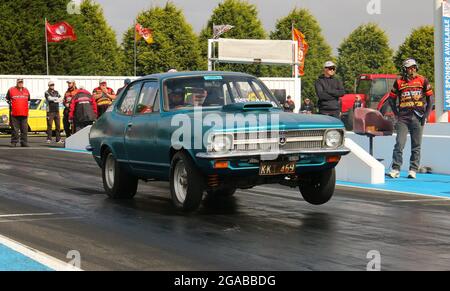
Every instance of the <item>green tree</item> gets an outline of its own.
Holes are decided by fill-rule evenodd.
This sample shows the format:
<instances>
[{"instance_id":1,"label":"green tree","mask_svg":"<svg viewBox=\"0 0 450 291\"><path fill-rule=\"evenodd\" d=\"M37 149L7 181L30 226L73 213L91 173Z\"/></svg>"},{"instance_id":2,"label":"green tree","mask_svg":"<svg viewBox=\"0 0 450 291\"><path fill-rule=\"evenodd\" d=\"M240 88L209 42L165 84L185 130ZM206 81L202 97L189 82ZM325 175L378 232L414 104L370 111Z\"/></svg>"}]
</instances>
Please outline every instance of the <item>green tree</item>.
<instances>
[{"instance_id":1,"label":"green tree","mask_svg":"<svg viewBox=\"0 0 450 291\"><path fill-rule=\"evenodd\" d=\"M308 54L306 55L305 64L305 74L302 78L302 94L303 98L307 97L316 102L317 99L314 87L314 83L323 70L323 64L327 61L332 59L332 49L323 37L321 28L318 22L312 14L306 9L299 9L295 8L285 17L280 19L277 21L275 30L270 35L271 39L286 40L292 39L292 25L303 33L309 46ZM277 69L276 67L272 70L273 74L282 77L292 77L292 68L289 66L284 66Z\"/></svg>"},{"instance_id":2,"label":"green tree","mask_svg":"<svg viewBox=\"0 0 450 291\"><path fill-rule=\"evenodd\" d=\"M346 90L350 91L354 91L354 81L357 76L364 73L392 73L396 72L392 59L393 51L389 46L389 41L386 33L375 24L370 23L358 27L343 41L338 49L338 74L342 77Z\"/></svg>"},{"instance_id":3,"label":"green tree","mask_svg":"<svg viewBox=\"0 0 450 291\"><path fill-rule=\"evenodd\" d=\"M394 62L398 70L401 71L401 67L404 60L408 58L414 58L418 62L419 66L420 74L425 76L429 79L431 83L434 83L434 30L432 26L423 26L413 30L411 34L407 37L403 44L401 45L396 53L394 58Z\"/></svg>"},{"instance_id":4,"label":"green tree","mask_svg":"<svg viewBox=\"0 0 450 291\"><path fill-rule=\"evenodd\" d=\"M256 6L245 1L237 0L226 0L216 7L207 23L207 25L200 34L200 40L202 44L204 61L204 66L206 69L207 51L207 40L213 38L213 24L218 25L227 24L235 27L223 35L223 37L237 39L265 39L267 36L261 22L258 17L258 12ZM221 64L216 64L216 70L223 70L244 72L259 76L264 76L268 74L267 66L257 65Z\"/></svg>"},{"instance_id":5,"label":"green tree","mask_svg":"<svg viewBox=\"0 0 450 291\"><path fill-rule=\"evenodd\" d=\"M4 74L46 74L45 45L44 21L46 17L51 24L61 21L65 21L72 25L78 38L76 42L66 41L55 43L49 43L49 55L50 75L115 75L123 73L123 64L121 59L120 48L117 43L115 34L105 20L101 7L90 0L83 1L81 5L81 14L68 14L67 9L68 0L41 0L27 1L21 0L19 1L4 1L0 6L0 71Z\"/></svg>"},{"instance_id":6,"label":"green tree","mask_svg":"<svg viewBox=\"0 0 450 291\"><path fill-rule=\"evenodd\" d=\"M164 72L170 69L185 70L197 70L201 68L202 62L201 52L198 38L193 31L191 25L187 23L182 11L173 4L169 2L163 7L154 7L139 14L136 21L143 26L153 30L154 43L150 45L143 40L137 42L137 75L149 74L153 73ZM128 74L134 74L134 26L131 26L125 34L123 45L126 59L127 71Z\"/></svg>"}]
</instances>

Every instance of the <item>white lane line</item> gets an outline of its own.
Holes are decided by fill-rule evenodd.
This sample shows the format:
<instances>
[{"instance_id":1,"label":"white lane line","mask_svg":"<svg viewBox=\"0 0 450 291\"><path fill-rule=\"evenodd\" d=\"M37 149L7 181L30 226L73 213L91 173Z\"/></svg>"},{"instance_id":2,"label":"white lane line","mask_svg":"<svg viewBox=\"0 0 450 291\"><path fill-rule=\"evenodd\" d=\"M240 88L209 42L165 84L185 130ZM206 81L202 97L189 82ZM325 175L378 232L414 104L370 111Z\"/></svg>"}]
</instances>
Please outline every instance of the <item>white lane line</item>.
<instances>
[{"instance_id":1,"label":"white lane line","mask_svg":"<svg viewBox=\"0 0 450 291\"><path fill-rule=\"evenodd\" d=\"M57 213L25 213L21 214L4 214L0 215L0 218L4 218L19 217L39 216L50 216L57 215Z\"/></svg>"},{"instance_id":2,"label":"white lane line","mask_svg":"<svg viewBox=\"0 0 450 291\"><path fill-rule=\"evenodd\" d=\"M60 260L50 256L44 253L15 241L4 236L0 235L0 243L13 250L41 264L46 266L51 269L57 271L82 271L81 269Z\"/></svg>"},{"instance_id":3,"label":"white lane line","mask_svg":"<svg viewBox=\"0 0 450 291\"><path fill-rule=\"evenodd\" d=\"M0 150L24 150L22 151L29 150L50 150L50 148L40 147L18 147L14 148L4 147L5 148L0 147Z\"/></svg>"},{"instance_id":4,"label":"white lane line","mask_svg":"<svg viewBox=\"0 0 450 291\"><path fill-rule=\"evenodd\" d=\"M5 220L1 220L0 218L0 223L10 223L27 222L46 221L65 220L74 220L83 219L83 217L77 216L72 216L74 217L69 217L51 218L37 218L21 219Z\"/></svg>"},{"instance_id":5,"label":"white lane line","mask_svg":"<svg viewBox=\"0 0 450 291\"><path fill-rule=\"evenodd\" d=\"M424 202L431 202L450 201L450 199L448 198L439 198L435 199L427 199L409 200L394 200L391 202L402 203L407 203Z\"/></svg>"},{"instance_id":6,"label":"white lane line","mask_svg":"<svg viewBox=\"0 0 450 291\"><path fill-rule=\"evenodd\" d=\"M436 195L419 193L411 192L405 192L393 190L377 188L366 187L349 185L345 185L337 183L336 186L342 189L348 188L353 189L365 190L377 192L380 194L383 194L388 195L393 193L398 194L410 195L426 197L433 198L440 198L444 200L450 200L450 197L443 197Z\"/></svg>"}]
</instances>

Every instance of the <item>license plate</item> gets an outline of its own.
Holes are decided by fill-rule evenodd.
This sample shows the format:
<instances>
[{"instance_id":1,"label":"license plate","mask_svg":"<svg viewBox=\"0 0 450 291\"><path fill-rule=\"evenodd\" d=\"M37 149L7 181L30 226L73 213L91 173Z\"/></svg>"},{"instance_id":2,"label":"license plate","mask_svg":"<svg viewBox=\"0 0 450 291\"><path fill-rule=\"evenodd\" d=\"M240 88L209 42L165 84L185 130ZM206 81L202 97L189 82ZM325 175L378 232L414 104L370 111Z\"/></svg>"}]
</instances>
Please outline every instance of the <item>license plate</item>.
<instances>
[{"instance_id":1,"label":"license plate","mask_svg":"<svg viewBox=\"0 0 450 291\"><path fill-rule=\"evenodd\" d=\"M268 161L266 162L261 162L260 164L260 168L259 173L261 176L274 175L287 174L291 174L295 173L296 163L297 162L280 162Z\"/></svg>"}]
</instances>

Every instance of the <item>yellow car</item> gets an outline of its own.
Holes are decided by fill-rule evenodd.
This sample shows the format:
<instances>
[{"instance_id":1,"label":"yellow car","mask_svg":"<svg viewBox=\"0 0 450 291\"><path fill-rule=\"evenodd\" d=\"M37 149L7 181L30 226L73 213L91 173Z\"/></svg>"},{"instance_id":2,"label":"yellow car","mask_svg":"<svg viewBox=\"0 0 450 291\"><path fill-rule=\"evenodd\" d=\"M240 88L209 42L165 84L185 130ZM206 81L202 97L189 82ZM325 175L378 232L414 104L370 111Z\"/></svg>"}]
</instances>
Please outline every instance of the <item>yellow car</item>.
<instances>
[{"instance_id":1,"label":"yellow car","mask_svg":"<svg viewBox=\"0 0 450 291\"><path fill-rule=\"evenodd\" d=\"M29 132L43 132L47 131L47 104L44 99L31 99L29 103L29 114L28 118ZM0 108L0 132L11 132L11 127L9 124L9 108ZM64 106L60 103L61 131L63 127L63 114ZM55 126L53 123L53 130L55 130Z\"/></svg>"}]
</instances>

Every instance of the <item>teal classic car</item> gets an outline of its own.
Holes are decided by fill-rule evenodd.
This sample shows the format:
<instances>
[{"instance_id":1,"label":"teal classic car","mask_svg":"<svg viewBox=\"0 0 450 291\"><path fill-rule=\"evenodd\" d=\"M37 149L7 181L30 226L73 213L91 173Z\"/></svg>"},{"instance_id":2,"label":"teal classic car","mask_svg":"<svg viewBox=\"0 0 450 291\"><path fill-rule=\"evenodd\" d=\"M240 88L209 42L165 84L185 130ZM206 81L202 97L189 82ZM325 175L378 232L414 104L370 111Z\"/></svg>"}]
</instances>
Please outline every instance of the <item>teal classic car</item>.
<instances>
[{"instance_id":1,"label":"teal classic car","mask_svg":"<svg viewBox=\"0 0 450 291\"><path fill-rule=\"evenodd\" d=\"M341 157L350 151L344 147L344 125L338 119L320 115L307 115L283 112L282 108L270 91L260 80L250 75L231 72L178 72L150 75L134 81L117 97L116 101L92 127L90 133L88 150L92 151L95 160L102 169L103 183L106 193L113 198L133 198L137 190L138 181L168 181L174 206L187 212L198 208L205 192L209 195L232 196L238 188L245 189L264 184L275 183L297 187L306 201L315 205L325 204L332 197L335 187L335 168Z\"/></svg>"}]
</instances>

